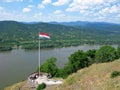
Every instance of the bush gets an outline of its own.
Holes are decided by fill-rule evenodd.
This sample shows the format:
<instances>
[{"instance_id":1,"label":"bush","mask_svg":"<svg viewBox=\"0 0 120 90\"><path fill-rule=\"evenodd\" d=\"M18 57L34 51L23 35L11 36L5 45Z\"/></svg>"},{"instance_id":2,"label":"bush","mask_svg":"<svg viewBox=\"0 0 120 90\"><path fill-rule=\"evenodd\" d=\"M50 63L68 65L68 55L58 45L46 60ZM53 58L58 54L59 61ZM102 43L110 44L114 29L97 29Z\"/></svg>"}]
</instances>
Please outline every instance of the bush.
<instances>
[{"instance_id":1,"label":"bush","mask_svg":"<svg viewBox=\"0 0 120 90\"><path fill-rule=\"evenodd\" d=\"M117 49L117 53L119 59L120 57L120 44Z\"/></svg>"},{"instance_id":2,"label":"bush","mask_svg":"<svg viewBox=\"0 0 120 90\"><path fill-rule=\"evenodd\" d=\"M38 86L36 90L42 90L46 88L46 85L47 84L43 83L39 85Z\"/></svg>"},{"instance_id":3,"label":"bush","mask_svg":"<svg viewBox=\"0 0 120 90\"><path fill-rule=\"evenodd\" d=\"M114 71L113 73L112 71L111 78L116 78L114 77L120 76L120 71Z\"/></svg>"},{"instance_id":4,"label":"bush","mask_svg":"<svg viewBox=\"0 0 120 90\"><path fill-rule=\"evenodd\" d=\"M51 57L51 58L46 61L46 62L41 65L40 70L42 72L49 73L54 77L56 74L58 68L55 63L56 62L56 58L55 57Z\"/></svg>"},{"instance_id":5,"label":"bush","mask_svg":"<svg viewBox=\"0 0 120 90\"><path fill-rule=\"evenodd\" d=\"M96 58L96 62L99 63L108 62L112 61L116 59L116 49L110 46L105 46L101 47L98 51L97 49L95 56Z\"/></svg>"},{"instance_id":6,"label":"bush","mask_svg":"<svg viewBox=\"0 0 120 90\"><path fill-rule=\"evenodd\" d=\"M75 72L80 69L88 66L89 65L88 61L87 54L82 51L83 50L78 50L78 51L72 54L69 58L69 62L68 62L71 68L71 71L74 72Z\"/></svg>"},{"instance_id":7,"label":"bush","mask_svg":"<svg viewBox=\"0 0 120 90\"><path fill-rule=\"evenodd\" d=\"M70 85L74 83L75 81L75 77L73 76L69 76L71 77L67 78L67 83Z\"/></svg>"}]
</instances>

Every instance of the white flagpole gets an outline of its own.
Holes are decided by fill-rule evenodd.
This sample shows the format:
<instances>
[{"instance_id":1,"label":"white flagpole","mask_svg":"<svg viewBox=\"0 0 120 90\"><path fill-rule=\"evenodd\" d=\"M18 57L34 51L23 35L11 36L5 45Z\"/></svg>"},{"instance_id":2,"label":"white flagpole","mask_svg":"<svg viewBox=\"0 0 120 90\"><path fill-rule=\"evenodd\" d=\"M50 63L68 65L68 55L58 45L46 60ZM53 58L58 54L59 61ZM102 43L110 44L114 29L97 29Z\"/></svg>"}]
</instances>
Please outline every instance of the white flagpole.
<instances>
[{"instance_id":1,"label":"white flagpole","mask_svg":"<svg viewBox=\"0 0 120 90\"><path fill-rule=\"evenodd\" d=\"M40 76L40 36L39 38L39 48L38 53L39 51L38 55L39 53L38 58L38 64L39 70L38 68L39 71L38 72Z\"/></svg>"}]
</instances>

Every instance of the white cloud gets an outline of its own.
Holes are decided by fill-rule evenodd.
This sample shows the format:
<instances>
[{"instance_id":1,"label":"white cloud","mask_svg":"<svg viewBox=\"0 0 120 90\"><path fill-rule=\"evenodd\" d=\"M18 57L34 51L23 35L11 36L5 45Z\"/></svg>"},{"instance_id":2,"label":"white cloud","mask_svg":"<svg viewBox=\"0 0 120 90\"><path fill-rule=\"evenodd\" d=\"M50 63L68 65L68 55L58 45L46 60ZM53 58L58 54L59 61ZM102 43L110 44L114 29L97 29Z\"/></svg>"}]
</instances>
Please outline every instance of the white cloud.
<instances>
[{"instance_id":1,"label":"white cloud","mask_svg":"<svg viewBox=\"0 0 120 90\"><path fill-rule=\"evenodd\" d=\"M78 14L82 17L86 17L86 18L88 17L93 19L97 21L97 20L99 21L103 21L101 20L106 21L106 20L111 21L113 21L111 20L115 21L116 15L118 17L120 13L120 4L119 0L73 0L71 4L70 4L68 8L66 8L66 12L74 13L72 12L74 12L78 15L77 13L80 13ZM116 21L118 22L117 18ZM89 20L91 19L86 19Z\"/></svg>"},{"instance_id":2,"label":"white cloud","mask_svg":"<svg viewBox=\"0 0 120 90\"><path fill-rule=\"evenodd\" d=\"M98 12L100 13L98 14L104 15L102 16L113 14L120 14L119 10L120 12L120 5L116 5L118 6L115 5L111 7L108 7L104 8Z\"/></svg>"},{"instance_id":3,"label":"white cloud","mask_svg":"<svg viewBox=\"0 0 120 90\"><path fill-rule=\"evenodd\" d=\"M99 14L105 15L108 11L109 12L110 9L108 7L106 8L105 8L100 11L99 10Z\"/></svg>"},{"instance_id":4,"label":"white cloud","mask_svg":"<svg viewBox=\"0 0 120 90\"><path fill-rule=\"evenodd\" d=\"M63 12L61 10L57 10L52 13L56 14L61 14Z\"/></svg>"},{"instance_id":5,"label":"white cloud","mask_svg":"<svg viewBox=\"0 0 120 90\"><path fill-rule=\"evenodd\" d=\"M43 4L47 4L51 3L51 0L43 0L42 3Z\"/></svg>"},{"instance_id":6,"label":"white cloud","mask_svg":"<svg viewBox=\"0 0 120 90\"><path fill-rule=\"evenodd\" d=\"M28 5L27 7L23 8L22 12L23 10L24 14L26 12L30 12L31 10L34 6L35 5Z\"/></svg>"},{"instance_id":7,"label":"white cloud","mask_svg":"<svg viewBox=\"0 0 120 90\"><path fill-rule=\"evenodd\" d=\"M3 11L5 9L2 7L0 7L0 11Z\"/></svg>"},{"instance_id":8,"label":"white cloud","mask_svg":"<svg viewBox=\"0 0 120 90\"><path fill-rule=\"evenodd\" d=\"M23 12L30 12L32 10L29 8L23 8Z\"/></svg>"},{"instance_id":9,"label":"white cloud","mask_svg":"<svg viewBox=\"0 0 120 90\"><path fill-rule=\"evenodd\" d=\"M77 4L84 5L88 5L86 6L91 5L92 5L104 3L104 0L83 0L85 1L81 0L73 0L73 3L70 5L74 6L72 5L79 5Z\"/></svg>"},{"instance_id":10,"label":"white cloud","mask_svg":"<svg viewBox=\"0 0 120 90\"><path fill-rule=\"evenodd\" d=\"M61 19L66 16L61 10L57 10L53 12L54 13L49 15L51 16L55 16L53 17Z\"/></svg>"},{"instance_id":11,"label":"white cloud","mask_svg":"<svg viewBox=\"0 0 120 90\"><path fill-rule=\"evenodd\" d=\"M40 13L33 14L35 15L32 17L37 18L38 18L42 16L43 15L40 11Z\"/></svg>"},{"instance_id":12,"label":"white cloud","mask_svg":"<svg viewBox=\"0 0 120 90\"><path fill-rule=\"evenodd\" d=\"M3 2L23 2L23 0L3 0Z\"/></svg>"},{"instance_id":13,"label":"white cloud","mask_svg":"<svg viewBox=\"0 0 120 90\"><path fill-rule=\"evenodd\" d=\"M114 2L117 0L108 0L108 2L111 2L109 3Z\"/></svg>"},{"instance_id":14,"label":"white cloud","mask_svg":"<svg viewBox=\"0 0 120 90\"><path fill-rule=\"evenodd\" d=\"M37 8L38 7L40 9L44 9L46 7L42 4L38 4Z\"/></svg>"},{"instance_id":15,"label":"white cloud","mask_svg":"<svg viewBox=\"0 0 120 90\"><path fill-rule=\"evenodd\" d=\"M110 13L114 14L112 13L118 13L120 10L120 4L116 4L117 2L117 0L106 0L108 1L104 0L83 0L85 1L81 0L73 0L73 1L66 10L68 12L80 12L81 14L88 15L94 14L94 16L98 16L100 14L106 16L105 14Z\"/></svg>"},{"instance_id":16,"label":"white cloud","mask_svg":"<svg viewBox=\"0 0 120 90\"><path fill-rule=\"evenodd\" d=\"M112 6L110 9L110 13L116 13L120 12L120 5L116 6L116 5Z\"/></svg>"},{"instance_id":17,"label":"white cloud","mask_svg":"<svg viewBox=\"0 0 120 90\"><path fill-rule=\"evenodd\" d=\"M43 0L42 3L41 3L36 6L40 9L44 9L46 7L44 6L53 2L50 0Z\"/></svg>"},{"instance_id":18,"label":"white cloud","mask_svg":"<svg viewBox=\"0 0 120 90\"><path fill-rule=\"evenodd\" d=\"M101 5L104 3L104 0L83 0L85 1L81 0L73 0L73 2L68 6L70 7L66 9L66 11L71 12L83 10L89 10L87 9L91 10L90 9L92 10L96 8L96 6Z\"/></svg>"},{"instance_id":19,"label":"white cloud","mask_svg":"<svg viewBox=\"0 0 120 90\"><path fill-rule=\"evenodd\" d=\"M33 5L28 5L29 8L33 8L35 6Z\"/></svg>"},{"instance_id":20,"label":"white cloud","mask_svg":"<svg viewBox=\"0 0 120 90\"><path fill-rule=\"evenodd\" d=\"M1 18L0 19L1 20L9 20L22 21L20 20L25 21L28 17L27 16L20 13L14 12L8 12L4 10L3 10L1 11L0 12L0 17L3 17Z\"/></svg>"},{"instance_id":21,"label":"white cloud","mask_svg":"<svg viewBox=\"0 0 120 90\"><path fill-rule=\"evenodd\" d=\"M118 14L117 17L120 18L120 14Z\"/></svg>"},{"instance_id":22,"label":"white cloud","mask_svg":"<svg viewBox=\"0 0 120 90\"><path fill-rule=\"evenodd\" d=\"M66 9L66 11L71 12L79 11L83 10L81 11L86 10L90 8L87 6L82 5L84 6L81 5L73 5L71 4L69 8Z\"/></svg>"},{"instance_id":23,"label":"white cloud","mask_svg":"<svg viewBox=\"0 0 120 90\"><path fill-rule=\"evenodd\" d=\"M53 3L54 6L60 6L65 4L69 2L69 0L58 0L58 1Z\"/></svg>"}]
</instances>

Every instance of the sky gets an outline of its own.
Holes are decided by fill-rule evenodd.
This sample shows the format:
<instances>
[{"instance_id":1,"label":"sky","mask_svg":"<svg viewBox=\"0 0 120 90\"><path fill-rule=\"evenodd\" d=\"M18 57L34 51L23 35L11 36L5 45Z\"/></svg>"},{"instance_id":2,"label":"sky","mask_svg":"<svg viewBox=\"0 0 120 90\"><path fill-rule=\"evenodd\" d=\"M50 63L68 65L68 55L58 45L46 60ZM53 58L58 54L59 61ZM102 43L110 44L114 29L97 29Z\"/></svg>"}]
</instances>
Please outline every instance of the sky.
<instances>
[{"instance_id":1,"label":"sky","mask_svg":"<svg viewBox=\"0 0 120 90\"><path fill-rule=\"evenodd\" d=\"M0 21L7 20L11 20L23 22L50 22L54 21L61 22L80 21L100 22L105 22L116 23L120 24L120 0L0 0Z\"/></svg>"}]
</instances>

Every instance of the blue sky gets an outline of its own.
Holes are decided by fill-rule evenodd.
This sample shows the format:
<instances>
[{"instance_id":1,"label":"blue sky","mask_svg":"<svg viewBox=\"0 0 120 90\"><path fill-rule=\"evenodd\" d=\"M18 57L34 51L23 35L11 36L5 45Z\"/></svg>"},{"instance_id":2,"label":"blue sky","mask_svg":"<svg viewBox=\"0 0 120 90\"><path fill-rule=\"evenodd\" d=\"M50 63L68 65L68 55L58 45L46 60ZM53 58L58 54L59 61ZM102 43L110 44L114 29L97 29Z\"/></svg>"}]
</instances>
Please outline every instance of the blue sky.
<instances>
[{"instance_id":1,"label":"blue sky","mask_svg":"<svg viewBox=\"0 0 120 90\"><path fill-rule=\"evenodd\" d=\"M120 0L0 0L0 21L7 20L21 21L28 22L32 22L36 21L43 22L47 22L54 21L61 22L78 21L82 21L99 22L104 22L119 23L120 25Z\"/></svg>"}]
</instances>

